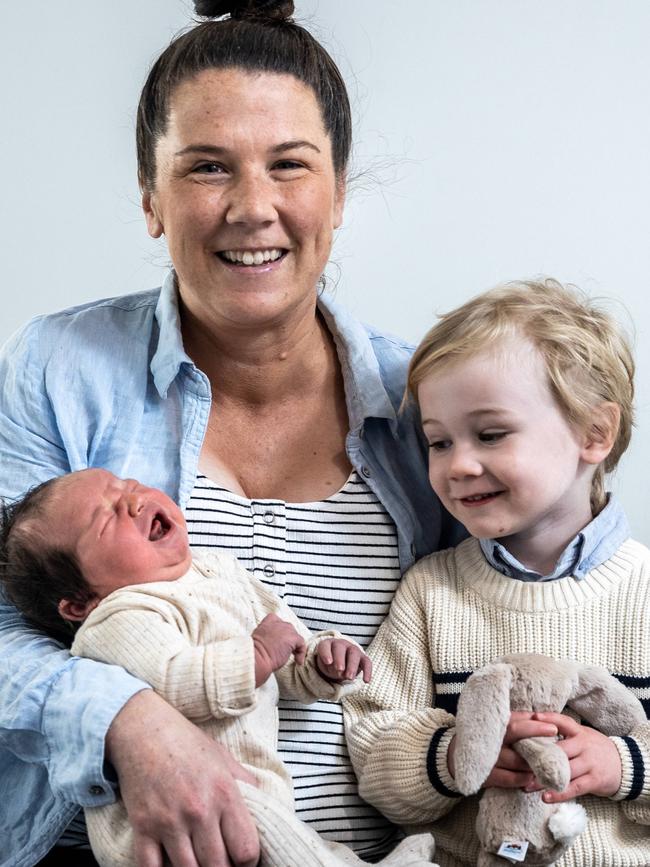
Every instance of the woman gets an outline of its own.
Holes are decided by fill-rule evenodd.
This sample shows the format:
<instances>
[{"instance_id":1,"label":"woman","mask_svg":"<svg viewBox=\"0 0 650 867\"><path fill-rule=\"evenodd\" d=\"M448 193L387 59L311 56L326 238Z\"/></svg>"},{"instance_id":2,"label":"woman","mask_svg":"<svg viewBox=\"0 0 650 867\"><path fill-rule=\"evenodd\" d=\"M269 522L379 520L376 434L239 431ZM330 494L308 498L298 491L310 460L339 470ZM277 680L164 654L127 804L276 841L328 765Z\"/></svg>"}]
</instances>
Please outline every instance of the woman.
<instances>
[{"instance_id":1,"label":"woman","mask_svg":"<svg viewBox=\"0 0 650 867\"><path fill-rule=\"evenodd\" d=\"M153 238L165 235L174 268L160 290L99 302L34 321L4 348L0 370L0 447L3 496L14 497L42 479L91 465L165 489L185 510L193 544L231 546L245 564L277 590L313 629L334 625L367 644L386 611L400 575L418 556L456 540L458 528L443 513L428 488L424 447L412 415L398 415L410 347L364 328L316 290L343 210L351 115L344 85L332 60L307 32L290 21L293 2L256 2L197 2L198 14L228 19L205 22L174 41L155 64L143 91L138 114L139 177L148 229ZM78 804L89 807L113 800L113 768L135 831L137 856L142 867L160 867L164 850L174 867L254 865L258 854L255 830L242 806L234 779L247 779L246 771L127 672L76 658L28 628L8 606L3 606L0 636L0 786L12 789L10 849L1 867L33 865L58 841L67 862L78 833ZM387 847L392 833L384 821L357 797L337 707L283 708L280 745L295 778L298 815L326 835L355 844L364 858Z\"/></svg>"}]
</instances>

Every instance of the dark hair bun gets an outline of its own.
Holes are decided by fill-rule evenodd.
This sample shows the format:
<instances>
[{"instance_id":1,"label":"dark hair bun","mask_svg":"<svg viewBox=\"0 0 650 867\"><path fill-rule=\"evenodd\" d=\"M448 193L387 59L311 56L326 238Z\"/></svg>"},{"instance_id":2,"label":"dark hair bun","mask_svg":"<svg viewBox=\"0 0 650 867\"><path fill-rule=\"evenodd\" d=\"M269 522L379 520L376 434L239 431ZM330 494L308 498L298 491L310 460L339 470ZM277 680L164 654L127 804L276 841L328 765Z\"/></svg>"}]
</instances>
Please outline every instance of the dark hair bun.
<instances>
[{"instance_id":1,"label":"dark hair bun","mask_svg":"<svg viewBox=\"0 0 650 867\"><path fill-rule=\"evenodd\" d=\"M194 4L197 15L208 18L218 18L229 14L233 19L254 18L281 21L290 19L294 11L294 0L195 0Z\"/></svg>"}]
</instances>

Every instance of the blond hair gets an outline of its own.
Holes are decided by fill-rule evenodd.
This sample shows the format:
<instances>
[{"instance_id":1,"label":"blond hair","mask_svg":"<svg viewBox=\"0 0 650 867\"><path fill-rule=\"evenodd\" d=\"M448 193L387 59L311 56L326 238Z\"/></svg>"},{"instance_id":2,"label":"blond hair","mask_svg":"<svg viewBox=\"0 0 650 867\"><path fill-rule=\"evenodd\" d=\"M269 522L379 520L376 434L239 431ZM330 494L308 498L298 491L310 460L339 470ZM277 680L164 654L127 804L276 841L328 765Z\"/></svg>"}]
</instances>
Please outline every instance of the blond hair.
<instances>
[{"instance_id":1,"label":"blond hair","mask_svg":"<svg viewBox=\"0 0 650 867\"><path fill-rule=\"evenodd\" d=\"M574 287L566 287L552 279L502 284L480 295L441 317L425 336L417 348L410 363L407 382L408 394L417 400L417 387L429 374L439 372L442 366L483 351L492 344L514 335L523 335L532 341L544 360L550 389L560 409L570 424L581 430L595 430L594 410L604 402L612 402L620 407L620 419L614 444L606 460L597 467L592 484L591 502L595 513L601 509L605 501L604 476L614 469L629 444L633 424L634 362L628 341L616 320Z\"/></svg>"}]
</instances>

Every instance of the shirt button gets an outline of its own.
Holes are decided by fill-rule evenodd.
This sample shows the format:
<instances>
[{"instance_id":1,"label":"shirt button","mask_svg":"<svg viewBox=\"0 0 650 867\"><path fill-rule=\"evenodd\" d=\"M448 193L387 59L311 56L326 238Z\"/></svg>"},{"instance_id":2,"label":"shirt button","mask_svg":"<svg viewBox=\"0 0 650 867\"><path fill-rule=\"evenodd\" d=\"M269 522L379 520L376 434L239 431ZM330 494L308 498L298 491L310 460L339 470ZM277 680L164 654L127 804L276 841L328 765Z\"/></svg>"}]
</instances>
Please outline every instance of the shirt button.
<instances>
[{"instance_id":1,"label":"shirt button","mask_svg":"<svg viewBox=\"0 0 650 867\"><path fill-rule=\"evenodd\" d=\"M416 547L415 543L411 543L410 548L411 555L414 557L416 556Z\"/></svg>"},{"instance_id":2,"label":"shirt button","mask_svg":"<svg viewBox=\"0 0 650 867\"><path fill-rule=\"evenodd\" d=\"M361 472L364 477L366 478L370 478L371 476L371 472L369 468L367 466L363 465L361 468Z\"/></svg>"},{"instance_id":3,"label":"shirt button","mask_svg":"<svg viewBox=\"0 0 650 867\"><path fill-rule=\"evenodd\" d=\"M263 514L263 519L265 523L269 524L273 523L275 519L275 515L270 511L268 511Z\"/></svg>"},{"instance_id":4,"label":"shirt button","mask_svg":"<svg viewBox=\"0 0 650 867\"><path fill-rule=\"evenodd\" d=\"M91 795L98 796L104 794L104 789L102 786L98 785L91 785L89 788L89 792Z\"/></svg>"},{"instance_id":5,"label":"shirt button","mask_svg":"<svg viewBox=\"0 0 650 867\"><path fill-rule=\"evenodd\" d=\"M271 564L266 564L263 571L264 571L265 576L269 577L273 577L275 574L275 567Z\"/></svg>"}]
</instances>

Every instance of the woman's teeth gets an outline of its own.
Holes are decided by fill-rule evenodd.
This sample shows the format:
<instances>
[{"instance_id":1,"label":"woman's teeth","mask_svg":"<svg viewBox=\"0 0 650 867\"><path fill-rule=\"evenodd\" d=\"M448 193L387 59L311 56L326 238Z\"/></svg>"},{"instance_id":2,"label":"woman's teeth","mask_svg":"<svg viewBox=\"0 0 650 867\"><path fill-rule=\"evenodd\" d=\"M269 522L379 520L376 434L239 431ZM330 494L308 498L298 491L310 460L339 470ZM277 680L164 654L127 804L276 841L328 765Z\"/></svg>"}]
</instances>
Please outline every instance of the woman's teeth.
<instances>
[{"instance_id":1,"label":"woman's teeth","mask_svg":"<svg viewBox=\"0 0 650 867\"><path fill-rule=\"evenodd\" d=\"M275 261L283 255L282 250L275 249L251 251L232 250L222 251L221 255L227 260L233 263L247 265L261 265L267 262Z\"/></svg>"}]
</instances>

